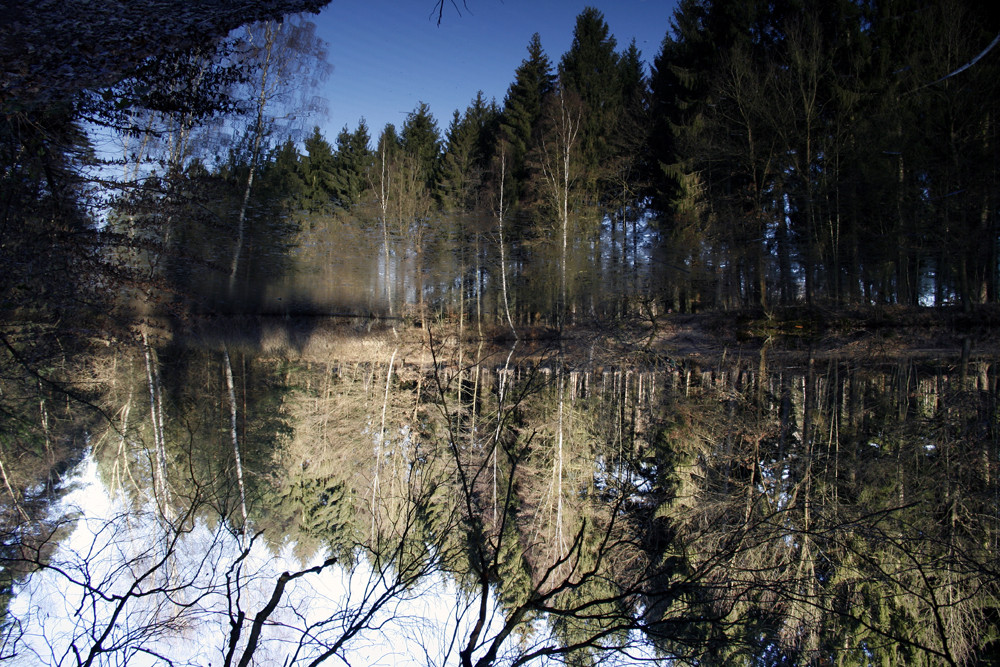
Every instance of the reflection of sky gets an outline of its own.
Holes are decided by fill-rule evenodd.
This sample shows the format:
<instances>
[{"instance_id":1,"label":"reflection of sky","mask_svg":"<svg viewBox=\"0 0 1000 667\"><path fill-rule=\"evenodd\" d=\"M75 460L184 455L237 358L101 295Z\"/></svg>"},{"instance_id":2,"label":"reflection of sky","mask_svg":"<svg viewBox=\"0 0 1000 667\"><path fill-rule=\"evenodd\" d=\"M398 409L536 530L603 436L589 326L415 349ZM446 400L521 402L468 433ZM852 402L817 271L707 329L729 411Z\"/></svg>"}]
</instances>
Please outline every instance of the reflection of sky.
<instances>
[{"instance_id":1,"label":"reflection of sky","mask_svg":"<svg viewBox=\"0 0 1000 667\"><path fill-rule=\"evenodd\" d=\"M153 512L128 512L121 499L111 498L99 479L94 458L89 455L68 482L76 486L56 511L61 515L78 511L83 517L52 557L67 576L50 571L33 575L26 584L19 586L9 608L13 617L21 619L23 633L13 665L76 664L72 644L85 655L92 645L93 627L102 632L116 602L84 595L84 589L66 579L94 582L104 592L125 594L140 575L163 556L165 543ZM170 619L170 628L164 627L98 664L163 665L156 655L168 656L177 664L221 664L230 631L224 582L239 552L239 541L220 525L213 530L201 523L179 541L175 554L140 589L190 582L167 599L163 594L132 599L104 645L142 634L144 628ZM349 664L398 665L456 662L456 647L449 658L445 656L455 631L467 634L472 612L458 620L457 610L478 608L476 601L462 600L454 586L435 575L404 593L396 594L338 656ZM364 609L383 589L376 573L363 564L350 571L336 565L293 581L286 589L282 604L268 619L288 625L266 628L258 664L281 664L295 649L303 622L334 621L316 634L330 643L342 634L349 613ZM266 604L279 573L318 565L321 557L303 565L295 560L291 544L275 555L257 541L244 564L242 604L248 615L242 641L246 641L254 615ZM315 649L306 650L299 658L315 655Z\"/></svg>"},{"instance_id":2,"label":"reflection of sky","mask_svg":"<svg viewBox=\"0 0 1000 667\"><path fill-rule=\"evenodd\" d=\"M334 69L319 94L325 98L329 116L319 124L331 141L345 124L353 130L363 115L375 138L387 122L395 123L397 130L419 101L427 102L443 134L456 108L462 113L480 89L487 100L494 98L500 104L519 64L527 55L527 46L533 33L538 32L545 52L554 66L570 46L576 17L588 4L597 7L604 15L621 52L634 37L645 62L650 63L659 51L675 5L674 0L624 0L613 2L594 0L455 0L462 14L447 0L441 26L431 14L435 0L372 0L349 2L335 0L314 19L320 37L329 43L329 60Z\"/></svg>"}]
</instances>

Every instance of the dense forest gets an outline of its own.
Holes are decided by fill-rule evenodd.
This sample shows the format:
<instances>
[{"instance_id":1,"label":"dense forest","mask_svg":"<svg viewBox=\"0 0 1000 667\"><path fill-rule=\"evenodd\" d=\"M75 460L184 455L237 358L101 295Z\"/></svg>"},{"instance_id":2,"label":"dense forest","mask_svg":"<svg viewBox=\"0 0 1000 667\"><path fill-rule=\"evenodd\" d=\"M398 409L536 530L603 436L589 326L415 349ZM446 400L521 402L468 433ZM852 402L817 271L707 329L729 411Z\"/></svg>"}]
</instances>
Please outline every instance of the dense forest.
<instances>
[{"instance_id":1,"label":"dense forest","mask_svg":"<svg viewBox=\"0 0 1000 667\"><path fill-rule=\"evenodd\" d=\"M680 2L649 69L634 42L621 47L599 11L589 7L577 17L571 48L554 62L534 36L502 102L477 95L442 128L426 103L418 102L401 127L368 128L363 120L330 139L317 129L295 139L288 116L309 114L310 86L327 68L322 44L305 20L260 22L242 31L229 30L254 15L212 17L219 25L195 44L185 32L188 13L135 25L128 41L100 27L100 10L73 18L98 45L81 50L82 39L35 62L43 44L67 28L58 8L39 4L5 40L11 73L4 82L3 301L6 312L65 309L86 302L101 312L186 313L194 311L473 315L480 321L552 324L682 311L808 304L818 306L984 304L998 299L997 144L997 17L978 2L844 2ZM31 27L43 17L52 23L45 31Z\"/></svg>"},{"instance_id":2,"label":"dense forest","mask_svg":"<svg viewBox=\"0 0 1000 667\"><path fill-rule=\"evenodd\" d=\"M470 105L442 121L420 100L399 128L346 127L333 138L314 127L315 85L330 68L310 17L326 0L91 2L87 0L0 2L0 446L0 660L18 664L316 664L381 656L441 665L997 665L1000 618L998 475L1000 468L1000 377L992 339L1000 288L997 121L1000 15L974 0L679 0L655 55L613 36L600 10L580 12L567 53L549 56L535 34L501 101L470 90ZM754 346L729 338L713 352L665 344L661 330L692 321L741 322ZM893 323L913 322L921 337L946 317L967 327L943 356L901 353ZM849 320L852 325L848 358L813 345L817 318ZM418 604L444 591L448 600L440 619ZM448 3L425 0L446 21Z\"/></svg>"}]
</instances>

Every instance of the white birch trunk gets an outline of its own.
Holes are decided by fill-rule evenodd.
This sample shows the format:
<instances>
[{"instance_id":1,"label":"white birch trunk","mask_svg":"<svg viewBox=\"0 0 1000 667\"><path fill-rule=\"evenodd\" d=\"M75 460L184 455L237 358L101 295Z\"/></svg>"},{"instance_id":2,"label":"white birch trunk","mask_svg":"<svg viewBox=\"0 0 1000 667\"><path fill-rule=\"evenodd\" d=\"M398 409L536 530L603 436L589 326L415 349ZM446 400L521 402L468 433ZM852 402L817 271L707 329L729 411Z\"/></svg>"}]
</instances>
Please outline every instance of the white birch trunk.
<instances>
[{"instance_id":1,"label":"white birch trunk","mask_svg":"<svg viewBox=\"0 0 1000 667\"><path fill-rule=\"evenodd\" d=\"M240 533L245 541L247 533L248 516L246 504L246 497L242 461L237 428L237 406L231 364L228 349L223 349L224 368L228 397L230 412L230 431L236 468L241 514L243 522Z\"/></svg>"},{"instance_id":2,"label":"white birch trunk","mask_svg":"<svg viewBox=\"0 0 1000 667\"><path fill-rule=\"evenodd\" d=\"M169 517L170 496L167 481L163 409L162 398L162 390L157 360L149 345L145 330L142 335L148 387L150 396L150 403L151 423L154 439L154 454L152 464L152 474L154 486L154 498L158 504L162 504L164 515Z\"/></svg>"},{"instance_id":3,"label":"white birch trunk","mask_svg":"<svg viewBox=\"0 0 1000 667\"><path fill-rule=\"evenodd\" d=\"M265 27L263 51L264 59L261 68L260 88L257 103L253 142L250 156L249 169L237 222L237 238L234 248L229 281L229 297L234 297L240 257L244 243L246 215L257 166L265 128L265 112L268 101L274 90L275 83L269 81L274 53L274 47L277 34L273 22L268 22Z\"/></svg>"},{"instance_id":4,"label":"white birch trunk","mask_svg":"<svg viewBox=\"0 0 1000 667\"><path fill-rule=\"evenodd\" d=\"M502 429L504 404L510 372L509 369L511 358L517 346L517 341L515 340L506 360L504 368L500 373L498 392L497 424L493 439L492 456L492 463L493 483L492 494L493 516L493 526L496 527L498 497L497 482L498 470L497 461L498 445Z\"/></svg>"},{"instance_id":5,"label":"white birch trunk","mask_svg":"<svg viewBox=\"0 0 1000 667\"><path fill-rule=\"evenodd\" d=\"M113 469L112 482L112 491L116 490L124 495L124 487L123 476L129 472L127 460L125 456L125 448L129 422L129 418L133 397L133 393L130 387L127 401L122 411L122 415L118 448Z\"/></svg>"},{"instance_id":6,"label":"white birch trunk","mask_svg":"<svg viewBox=\"0 0 1000 667\"><path fill-rule=\"evenodd\" d=\"M567 106L564 90L558 92L559 106L559 117L552 119L555 125L556 145L551 148L543 137L542 142L544 156L542 170L550 189L552 200L560 219L561 233L560 289L560 328L563 326L567 310L567 276L569 209L569 193L573 180L571 172L571 159L580 125L580 113L574 118Z\"/></svg>"},{"instance_id":7,"label":"white birch trunk","mask_svg":"<svg viewBox=\"0 0 1000 667\"><path fill-rule=\"evenodd\" d=\"M562 505L563 459L564 427L564 387L563 378L560 371L557 378L559 395L558 410L558 425L557 448L554 466L556 505L555 541L560 553L565 553L566 549L563 531L563 509Z\"/></svg>"},{"instance_id":8,"label":"white birch trunk","mask_svg":"<svg viewBox=\"0 0 1000 667\"><path fill-rule=\"evenodd\" d=\"M504 203L504 196L506 165L506 150L501 150L501 176L498 213L499 242L502 294L506 316L510 327L515 338L517 340L517 332L512 319L509 305L506 266L505 253L504 230L504 219L506 210Z\"/></svg>"},{"instance_id":9,"label":"white birch trunk","mask_svg":"<svg viewBox=\"0 0 1000 667\"><path fill-rule=\"evenodd\" d=\"M386 431L386 420L387 408L390 384L394 361L399 348L395 348L391 356L387 372L385 390L384 394L381 418L381 425L376 450L374 473L372 488L372 498L371 502L372 520L371 536L374 542L376 523L376 505L380 480L380 470Z\"/></svg>"},{"instance_id":10,"label":"white birch trunk","mask_svg":"<svg viewBox=\"0 0 1000 667\"><path fill-rule=\"evenodd\" d=\"M2 477L12 503L18 511L18 512L25 521L29 521L29 518L19 501L11 484L3 461L3 457L0 455L0 474Z\"/></svg>"}]
</instances>

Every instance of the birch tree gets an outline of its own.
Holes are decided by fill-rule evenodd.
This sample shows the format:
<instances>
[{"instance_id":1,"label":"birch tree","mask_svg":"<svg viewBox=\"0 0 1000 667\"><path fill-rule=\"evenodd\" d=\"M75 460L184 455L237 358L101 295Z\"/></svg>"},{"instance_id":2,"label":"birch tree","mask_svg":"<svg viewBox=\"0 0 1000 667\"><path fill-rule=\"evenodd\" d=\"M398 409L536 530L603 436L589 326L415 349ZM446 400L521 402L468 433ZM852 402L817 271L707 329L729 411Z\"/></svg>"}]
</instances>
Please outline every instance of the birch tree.
<instances>
[{"instance_id":1,"label":"birch tree","mask_svg":"<svg viewBox=\"0 0 1000 667\"><path fill-rule=\"evenodd\" d=\"M382 271L383 291L390 318L394 317L394 296L392 286L392 277L399 269L391 264L392 245L390 239L390 206L392 191L395 186L395 164L400 148L400 142L394 125L387 123L379 138L373 163L368 173L368 182L375 198L378 218L382 233L384 266Z\"/></svg>"},{"instance_id":2,"label":"birch tree","mask_svg":"<svg viewBox=\"0 0 1000 667\"><path fill-rule=\"evenodd\" d=\"M513 336L517 339L517 331L511 315L508 294L507 269L507 262L505 253L504 220L509 208L509 203L505 203L505 194L507 179L507 147L506 142L501 142L499 153L499 163L500 175L496 207L496 214L498 230L498 241L500 256L501 288L505 314Z\"/></svg>"},{"instance_id":3,"label":"birch tree","mask_svg":"<svg viewBox=\"0 0 1000 667\"><path fill-rule=\"evenodd\" d=\"M561 328L566 324L567 313L571 310L568 299L567 268L569 261L569 245L572 192L578 178L575 161L578 137L581 125L582 110L577 99L561 86L549 100L546 113L547 126L540 138L540 168L547 188L550 204L556 215L560 242L558 318Z\"/></svg>"},{"instance_id":4,"label":"birch tree","mask_svg":"<svg viewBox=\"0 0 1000 667\"><path fill-rule=\"evenodd\" d=\"M315 25L307 22L286 20L265 22L246 29L244 58L252 67L252 78L249 82L247 91L253 99L248 125L244 128L246 145L246 173L243 183L243 191L235 222L235 237L230 265L228 289L230 299L236 298L236 285L241 263L245 263L244 252L248 211L255 178L258 172L266 143L279 120L293 120L295 113L305 110L293 99L293 93L302 80L315 80L324 76L329 68L325 61L325 46L315 35Z\"/></svg>"}]
</instances>

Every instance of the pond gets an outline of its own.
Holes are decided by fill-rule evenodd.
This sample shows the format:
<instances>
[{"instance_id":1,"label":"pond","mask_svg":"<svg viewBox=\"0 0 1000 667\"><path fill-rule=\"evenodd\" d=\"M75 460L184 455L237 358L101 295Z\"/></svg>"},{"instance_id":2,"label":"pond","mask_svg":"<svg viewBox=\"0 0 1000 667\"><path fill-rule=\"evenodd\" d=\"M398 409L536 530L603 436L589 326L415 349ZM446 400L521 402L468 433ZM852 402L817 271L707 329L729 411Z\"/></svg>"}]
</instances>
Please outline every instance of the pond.
<instances>
[{"instance_id":1,"label":"pond","mask_svg":"<svg viewBox=\"0 0 1000 667\"><path fill-rule=\"evenodd\" d=\"M1000 587L996 558L1000 527L998 360L967 355L963 359L733 351L705 358L675 356L655 346L599 338L504 341L466 340L447 330L367 330L345 323L319 327L312 335L164 339L145 329L132 340L52 360L44 377L4 360L3 518L3 657L15 664L464 664L635 664L654 659L683 664L992 664Z\"/></svg>"}]
</instances>

